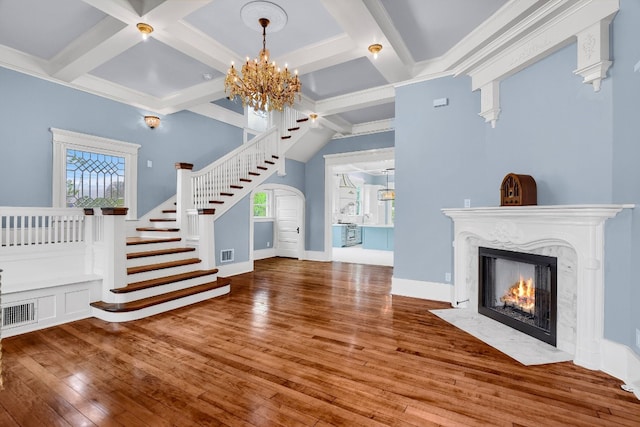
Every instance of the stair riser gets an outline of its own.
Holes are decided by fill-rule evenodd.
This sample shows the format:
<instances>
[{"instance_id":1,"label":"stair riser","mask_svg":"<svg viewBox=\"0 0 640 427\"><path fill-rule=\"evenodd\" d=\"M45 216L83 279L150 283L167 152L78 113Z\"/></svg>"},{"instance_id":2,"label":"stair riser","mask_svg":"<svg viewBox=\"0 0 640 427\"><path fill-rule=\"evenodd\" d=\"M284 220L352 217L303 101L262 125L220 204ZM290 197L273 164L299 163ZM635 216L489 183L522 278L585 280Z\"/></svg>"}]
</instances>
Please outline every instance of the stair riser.
<instances>
[{"instance_id":1,"label":"stair riser","mask_svg":"<svg viewBox=\"0 0 640 427\"><path fill-rule=\"evenodd\" d=\"M196 270L202 269L201 263L197 263L186 265L173 267L150 271L140 273L130 274L127 275L127 284L141 281L155 279L172 275L190 272Z\"/></svg>"},{"instance_id":2,"label":"stair riser","mask_svg":"<svg viewBox=\"0 0 640 427\"><path fill-rule=\"evenodd\" d=\"M182 242L167 242L165 243L151 243L132 245L127 245L126 249L127 253L141 252L148 251L162 250L167 249L178 247L182 247ZM155 235L154 238L158 238L160 236Z\"/></svg>"},{"instance_id":3,"label":"stair riser","mask_svg":"<svg viewBox=\"0 0 640 427\"><path fill-rule=\"evenodd\" d=\"M177 226L175 221L168 221L170 222L164 221L155 221L151 222L150 220L148 227L161 228L177 228Z\"/></svg>"},{"instance_id":4,"label":"stair riser","mask_svg":"<svg viewBox=\"0 0 640 427\"><path fill-rule=\"evenodd\" d=\"M193 251L185 252L170 254L145 257L130 259L127 260L126 265L128 267L134 267L146 265L187 259L190 258L197 258L197 252Z\"/></svg>"},{"instance_id":5,"label":"stair riser","mask_svg":"<svg viewBox=\"0 0 640 427\"><path fill-rule=\"evenodd\" d=\"M138 236L146 238L168 238L181 237L179 231L175 232L171 231L172 232L162 231L138 231Z\"/></svg>"},{"instance_id":6,"label":"stair riser","mask_svg":"<svg viewBox=\"0 0 640 427\"><path fill-rule=\"evenodd\" d=\"M92 309L92 315L99 319L110 322L122 322L140 319L157 314L173 310L182 307L224 295L230 293L230 284L223 287L182 298L131 312L117 313L108 312L94 307Z\"/></svg>"},{"instance_id":7,"label":"stair riser","mask_svg":"<svg viewBox=\"0 0 640 427\"><path fill-rule=\"evenodd\" d=\"M122 303L134 301L149 297L155 296L182 289L206 283L217 281L217 273L205 276L193 278L155 287L144 289L137 291L126 293L113 294L113 297L108 302Z\"/></svg>"}]
</instances>

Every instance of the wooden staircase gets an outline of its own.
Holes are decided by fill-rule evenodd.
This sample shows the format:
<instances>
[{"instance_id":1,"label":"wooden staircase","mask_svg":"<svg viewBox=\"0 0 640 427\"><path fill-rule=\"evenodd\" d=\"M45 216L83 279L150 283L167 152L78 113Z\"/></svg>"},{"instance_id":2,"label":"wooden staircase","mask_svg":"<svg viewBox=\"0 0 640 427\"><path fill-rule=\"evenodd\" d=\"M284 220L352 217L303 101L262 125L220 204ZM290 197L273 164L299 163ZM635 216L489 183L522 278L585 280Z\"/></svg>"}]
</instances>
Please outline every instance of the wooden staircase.
<instances>
[{"instance_id":1,"label":"wooden staircase","mask_svg":"<svg viewBox=\"0 0 640 427\"><path fill-rule=\"evenodd\" d=\"M126 243L126 283L109 291L107 301L99 301L91 303L94 316L107 321L116 322L135 320L230 293L230 279L217 277L218 269L199 269L202 260L194 256L196 250L192 247L188 247L181 237L181 230L176 224L176 209L165 209L159 217L149 219L149 224L136 228L136 236L128 237ZM274 172L279 155L266 156L243 176L236 177L236 182L228 183L213 199L205 198L206 204L198 206L198 209L214 210L214 206L220 208L224 211L244 197ZM300 125L288 128L286 134L279 137L284 140L291 139L291 132L299 131ZM308 120L307 118L298 119L298 124ZM198 194L198 189L194 189L194 194Z\"/></svg>"}]
</instances>

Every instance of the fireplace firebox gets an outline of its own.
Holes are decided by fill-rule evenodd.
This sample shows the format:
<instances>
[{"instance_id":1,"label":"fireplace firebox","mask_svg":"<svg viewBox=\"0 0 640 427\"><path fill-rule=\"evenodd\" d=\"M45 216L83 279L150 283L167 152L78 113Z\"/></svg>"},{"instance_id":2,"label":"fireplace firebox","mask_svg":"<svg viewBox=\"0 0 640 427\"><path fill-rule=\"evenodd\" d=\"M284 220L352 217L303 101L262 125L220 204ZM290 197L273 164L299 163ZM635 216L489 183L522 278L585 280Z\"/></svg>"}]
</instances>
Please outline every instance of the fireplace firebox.
<instances>
[{"instance_id":1,"label":"fireplace firebox","mask_svg":"<svg viewBox=\"0 0 640 427\"><path fill-rule=\"evenodd\" d=\"M500 322L552 345L556 347L557 281L557 261L555 257L489 248L479 247L479 285L478 312Z\"/></svg>"}]
</instances>

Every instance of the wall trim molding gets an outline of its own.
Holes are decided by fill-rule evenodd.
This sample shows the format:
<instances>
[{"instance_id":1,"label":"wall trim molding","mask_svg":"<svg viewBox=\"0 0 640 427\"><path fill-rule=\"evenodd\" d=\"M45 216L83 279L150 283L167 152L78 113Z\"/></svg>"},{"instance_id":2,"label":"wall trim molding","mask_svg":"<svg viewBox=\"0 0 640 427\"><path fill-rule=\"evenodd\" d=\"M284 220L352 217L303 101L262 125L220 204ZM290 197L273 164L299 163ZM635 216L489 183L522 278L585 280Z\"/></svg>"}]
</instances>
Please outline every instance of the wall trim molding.
<instances>
[{"instance_id":1,"label":"wall trim molding","mask_svg":"<svg viewBox=\"0 0 640 427\"><path fill-rule=\"evenodd\" d=\"M605 372L624 381L626 385L633 388L633 392L638 399L640 399L640 356L627 346L604 338L601 343L602 360L601 369Z\"/></svg>"},{"instance_id":2,"label":"wall trim molding","mask_svg":"<svg viewBox=\"0 0 640 427\"><path fill-rule=\"evenodd\" d=\"M394 276L392 279L392 285L391 294L401 296L437 301L447 302L451 303L453 296L453 292L454 288L451 284L398 278Z\"/></svg>"},{"instance_id":3,"label":"wall trim molding","mask_svg":"<svg viewBox=\"0 0 640 427\"><path fill-rule=\"evenodd\" d=\"M223 265L219 265L216 267L219 270L217 275L220 277L226 277L252 272L254 269L253 261L252 260L230 264Z\"/></svg>"}]
</instances>

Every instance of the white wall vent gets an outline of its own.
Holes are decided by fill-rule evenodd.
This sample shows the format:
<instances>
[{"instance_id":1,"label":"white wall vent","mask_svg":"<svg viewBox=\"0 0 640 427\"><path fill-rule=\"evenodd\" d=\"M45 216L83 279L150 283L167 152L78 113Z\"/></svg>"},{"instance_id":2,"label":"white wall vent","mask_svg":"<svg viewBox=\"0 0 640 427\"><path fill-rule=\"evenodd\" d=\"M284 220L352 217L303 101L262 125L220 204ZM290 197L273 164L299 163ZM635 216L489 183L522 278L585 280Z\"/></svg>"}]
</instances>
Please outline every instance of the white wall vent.
<instances>
[{"instance_id":1,"label":"white wall vent","mask_svg":"<svg viewBox=\"0 0 640 427\"><path fill-rule=\"evenodd\" d=\"M232 262L234 259L234 249L224 249L226 250L221 250L220 255L220 259L221 263L224 262Z\"/></svg>"},{"instance_id":2,"label":"white wall vent","mask_svg":"<svg viewBox=\"0 0 640 427\"><path fill-rule=\"evenodd\" d=\"M35 323L37 322L36 311L37 308L35 299L32 301L25 301L12 305L2 306L2 329L11 328Z\"/></svg>"}]
</instances>

